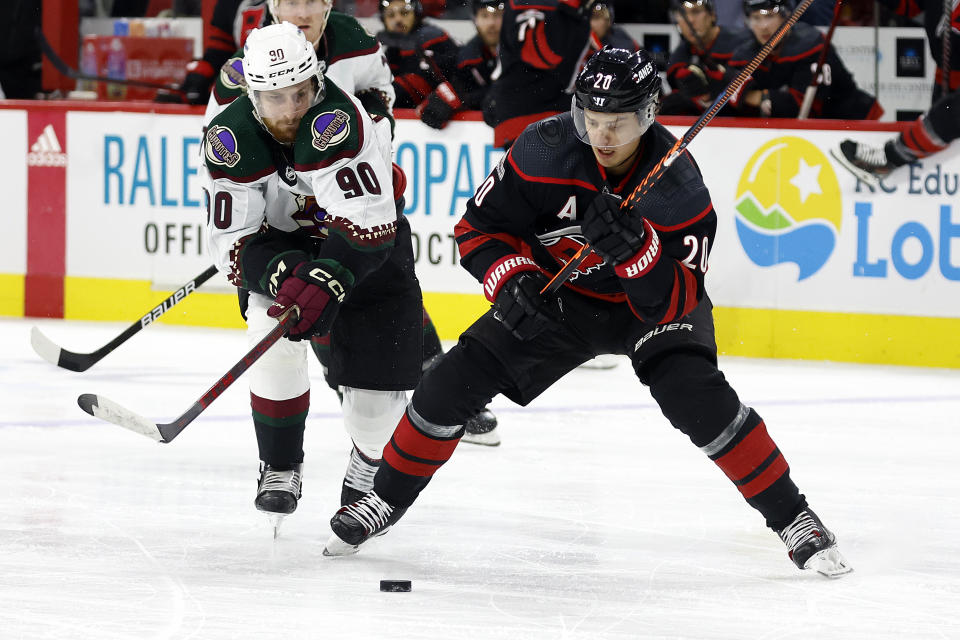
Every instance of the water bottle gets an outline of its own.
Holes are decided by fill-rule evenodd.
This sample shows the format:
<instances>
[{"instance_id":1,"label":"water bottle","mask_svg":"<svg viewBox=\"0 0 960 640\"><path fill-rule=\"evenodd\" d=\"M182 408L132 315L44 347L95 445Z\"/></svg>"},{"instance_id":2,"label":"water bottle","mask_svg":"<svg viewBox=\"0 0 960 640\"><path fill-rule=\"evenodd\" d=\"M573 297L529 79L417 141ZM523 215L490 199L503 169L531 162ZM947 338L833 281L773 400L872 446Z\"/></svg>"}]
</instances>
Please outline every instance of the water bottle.
<instances>
[{"instance_id":1,"label":"water bottle","mask_svg":"<svg viewBox=\"0 0 960 640\"><path fill-rule=\"evenodd\" d=\"M113 38L111 41L109 51L106 62L107 70L107 76L113 79L122 80L126 80L126 50L122 38ZM124 99L126 95L126 85L110 83L107 88L107 93L108 99Z\"/></svg>"}]
</instances>

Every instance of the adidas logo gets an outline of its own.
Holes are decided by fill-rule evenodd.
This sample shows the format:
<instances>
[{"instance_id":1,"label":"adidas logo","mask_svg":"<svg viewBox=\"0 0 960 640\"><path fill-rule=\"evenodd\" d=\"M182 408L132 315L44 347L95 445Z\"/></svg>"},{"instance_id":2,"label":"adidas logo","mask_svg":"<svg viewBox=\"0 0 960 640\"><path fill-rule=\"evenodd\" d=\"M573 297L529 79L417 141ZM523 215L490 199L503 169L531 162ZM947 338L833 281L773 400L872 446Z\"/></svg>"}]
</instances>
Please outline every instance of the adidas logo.
<instances>
[{"instance_id":1,"label":"adidas logo","mask_svg":"<svg viewBox=\"0 0 960 640\"><path fill-rule=\"evenodd\" d=\"M67 155L63 151L52 124L48 124L31 147L30 151L27 156L27 166L50 167L65 167L67 163Z\"/></svg>"}]
</instances>

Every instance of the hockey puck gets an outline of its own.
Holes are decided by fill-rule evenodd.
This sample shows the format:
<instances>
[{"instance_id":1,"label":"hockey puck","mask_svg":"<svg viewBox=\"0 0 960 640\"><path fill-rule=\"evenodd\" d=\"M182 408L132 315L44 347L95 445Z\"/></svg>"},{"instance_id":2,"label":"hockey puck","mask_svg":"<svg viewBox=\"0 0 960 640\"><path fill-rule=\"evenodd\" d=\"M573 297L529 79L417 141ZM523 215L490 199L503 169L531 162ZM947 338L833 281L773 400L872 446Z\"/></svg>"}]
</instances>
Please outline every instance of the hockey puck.
<instances>
[{"instance_id":1,"label":"hockey puck","mask_svg":"<svg viewBox=\"0 0 960 640\"><path fill-rule=\"evenodd\" d=\"M410 580L380 580L380 592L411 592L412 584Z\"/></svg>"}]
</instances>

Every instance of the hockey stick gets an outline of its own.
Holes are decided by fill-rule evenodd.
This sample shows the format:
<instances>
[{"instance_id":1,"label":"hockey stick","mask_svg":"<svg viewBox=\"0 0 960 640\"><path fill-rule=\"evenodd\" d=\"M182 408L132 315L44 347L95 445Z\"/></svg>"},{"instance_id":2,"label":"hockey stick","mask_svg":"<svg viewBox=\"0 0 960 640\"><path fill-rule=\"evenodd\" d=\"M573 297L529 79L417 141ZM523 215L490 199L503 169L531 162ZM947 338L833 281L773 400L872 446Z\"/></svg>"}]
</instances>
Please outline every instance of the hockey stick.
<instances>
[{"instance_id":1,"label":"hockey stick","mask_svg":"<svg viewBox=\"0 0 960 640\"><path fill-rule=\"evenodd\" d=\"M218 272L216 266L211 266L205 271L188 282L105 345L95 351L88 353L78 353L63 349L50 340L35 325L31 331L31 344L36 353L49 362L63 368L77 372L85 371L182 300Z\"/></svg>"},{"instance_id":2,"label":"hockey stick","mask_svg":"<svg viewBox=\"0 0 960 640\"><path fill-rule=\"evenodd\" d=\"M167 91L186 96L185 92L175 86L159 83L154 83L143 81L109 78L111 77L88 74L82 72L69 66L55 51L43 33L42 29L37 28L35 32L37 39L43 53L59 73L76 80L83 80L110 83L120 85L140 87Z\"/></svg>"},{"instance_id":3,"label":"hockey stick","mask_svg":"<svg viewBox=\"0 0 960 640\"><path fill-rule=\"evenodd\" d=\"M805 91L804 97L798 115L798 119L803 120L808 118L811 109L818 89L821 83L823 69L834 32L840 16L840 11L844 0L836 0L834 8L834 13L828 30L824 40L823 47L817 63L810 83Z\"/></svg>"},{"instance_id":4,"label":"hockey stick","mask_svg":"<svg viewBox=\"0 0 960 640\"><path fill-rule=\"evenodd\" d=\"M272 346L282 337L290 325L294 324L299 316L299 309L294 305L280 317L278 324L182 414L170 423L155 423L102 396L94 394L83 394L78 397L78 405L88 414L146 436L160 443L168 443L178 436L181 432L265 353Z\"/></svg>"},{"instance_id":5,"label":"hockey stick","mask_svg":"<svg viewBox=\"0 0 960 640\"><path fill-rule=\"evenodd\" d=\"M640 199L679 156L696 136L716 115L733 95L737 93L754 71L793 26L814 0L803 0L793 13L770 38L742 71L737 75L717 98L712 105L686 132L681 139L677 140L668 152L620 205L621 211L629 208ZM553 277L541 291L541 294L556 291L588 256L593 249L587 241Z\"/></svg>"},{"instance_id":6,"label":"hockey stick","mask_svg":"<svg viewBox=\"0 0 960 640\"><path fill-rule=\"evenodd\" d=\"M943 0L943 15L944 29L942 35L942 55L941 68L942 76L941 80L942 96L947 96L950 92L950 76L951 66L950 62L951 50L952 20L953 0Z\"/></svg>"}]
</instances>

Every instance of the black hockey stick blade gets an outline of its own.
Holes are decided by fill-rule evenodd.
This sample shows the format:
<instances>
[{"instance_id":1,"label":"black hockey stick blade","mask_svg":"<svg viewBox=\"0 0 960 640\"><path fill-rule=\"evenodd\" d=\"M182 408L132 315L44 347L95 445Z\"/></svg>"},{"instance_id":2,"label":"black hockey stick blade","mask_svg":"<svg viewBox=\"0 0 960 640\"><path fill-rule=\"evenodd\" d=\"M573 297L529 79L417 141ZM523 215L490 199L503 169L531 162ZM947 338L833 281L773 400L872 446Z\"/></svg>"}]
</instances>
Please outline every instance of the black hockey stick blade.
<instances>
[{"instance_id":1,"label":"black hockey stick blade","mask_svg":"<svg viewBox=\"0 0 960 640\"><path fill-rule=\"evenodd\" d=\"M96 394L83 394L78 397L78 404L83 411L95 417L148 437L160 443L169 443L178 435L272 346L282 337L289 327L296 322L299 316L299 310L295 305L282 315L277 325L180 416L170 423L155 423L107 398Z\"/></svg>"},{"instance_id":2,"label":"black hockey stick blade","mask_svg":"<svg viewBox=\"0 0 960 640\"><path fill-rule=\"evenodd\" d=\"M35 35L43 53L59 73L73 79L101 82L154 89L167 91L186 95L178 86L136 80L118 79L84 73L69 66L56 52L43 33L42 29L38 27L35 31Z\"/></svg>"},{"instance_id":3,"label":"black hockey stick blade","mask_svg":"<svg viewBox=\"0 0 960 640\"><path fill-rule=\"evenodd\" d=\"M720 110L741 88L760 64L793 26L814 0L802 0L790 16L767 41L745 68L740 71L713 103L673 146L668 152L634 189L621 205L621 210L627 209L648 192L651 187L688 146L699 132L713 119ZM591 253L593 248L586 242L564 265L541 290L541 294L556 291Z\"/></svg>"},{"instance_id":4,"label":"black hockey stick blade","mask_svg":"<svg viewBox=\"0 0 960 640\"><path fill-rule=\"evenodd\" d=\"M212 265L203 272L179 288L161 303L152 309L108 343L95 351L88 353L78 353L64 349L53 342L34 326L31 331L31 344L36 353L49 362L62 368L77 372L85 371L178 303L217 273L217 267Z\"/></svg>"}]
</instances>

